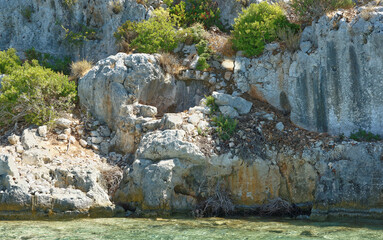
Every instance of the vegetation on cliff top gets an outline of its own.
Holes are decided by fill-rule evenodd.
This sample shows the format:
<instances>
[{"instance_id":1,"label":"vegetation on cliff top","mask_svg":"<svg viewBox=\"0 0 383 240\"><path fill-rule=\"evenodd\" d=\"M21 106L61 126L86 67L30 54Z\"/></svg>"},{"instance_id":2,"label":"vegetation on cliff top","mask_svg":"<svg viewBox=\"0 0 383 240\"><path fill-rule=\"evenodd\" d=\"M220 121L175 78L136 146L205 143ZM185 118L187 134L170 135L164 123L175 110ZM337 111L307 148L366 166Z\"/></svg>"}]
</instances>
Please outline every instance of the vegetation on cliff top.
<instances>
[{"instance_id":1,"label":"vegetation on cliff top","mask_svg":"<svg viewBox=\"0 0 383 240\"><path fill-rule=\"evenodd\" d=\"M57 73L52 70L39 65L37 59L30 62L21 63L14 49L10 49L7 51L0 52L0 72L6 74L1 83L0 108L0 126L7 126L22 122L40 125L49 123L54 120L57 115L62 111L68 111L73 107L77 94L76 86L75 82L68 81L68 77L61 73Z\"/></svg>"}]
</instances>

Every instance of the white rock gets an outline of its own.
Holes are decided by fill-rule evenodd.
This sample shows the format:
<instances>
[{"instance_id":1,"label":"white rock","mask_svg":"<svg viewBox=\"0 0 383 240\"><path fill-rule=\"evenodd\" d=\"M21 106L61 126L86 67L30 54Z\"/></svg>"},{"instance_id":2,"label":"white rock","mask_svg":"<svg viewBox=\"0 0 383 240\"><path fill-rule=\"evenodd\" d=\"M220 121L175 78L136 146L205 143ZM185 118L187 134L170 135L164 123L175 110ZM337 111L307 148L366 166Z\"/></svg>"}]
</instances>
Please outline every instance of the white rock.
<instances>
[{"instance_id":1,"label":"white rock","mask_svg":"<svg viewBox=\"0 0 383 240\"><path fill-rule=\"evenodd\" d=\"M278 131L283 131L284 127L284 124L282 122L278 122L276 125L276 129L280 130Z\"/></svg>"},{"instance_id":2,"label":"white rock","mask_svg":"<svg viewBox=\"0 0 383 240\"><path fill-rule=\"evenodd\" d=\"M68 140L68 135L66 134L62 134L58 135L57 139L60 140L64 140L62 141L67 140Z\"/></svg>"},{"instance_id":3,"label":"white rock","mask_svg":"<svg viewBox=\"0 0 383 240\"><path fill-rule=\"evenodd\" d=\"M68 119L64 118L60 118L55 121L55 122L58 128L59 127L64 129L66 128L70 128L72 124L72 121Z\"/></svg>"},{"instance_id":4,"label":"white rock","mask_svg":"<svg viewBox=\"0 0 383 240\"><path fill-rule=\"evenodd\" d=\"M76 143L76 140L74 136L70 136L69 139L69 143L73 144Z\"/></svg>"},{"instance_id":5,"label":"white rock","mask_svg":"<svg viewBox=\"0 0 383 240\"><path fill-rule=\"evenodd\" d=\"M15 145L19 143L20 141L20 137L14 134L8 137L8 141L11 145Z\"/></svg>"},{"instance_id":6,"label":"white rock","mask_svg":"<svg viewBox=\"0 0 383 240\"><path fill-rule=\"evenodd\" d=\"M88 142L83 139L80 139L79 143L82 147L86 148L88 144L86 143Z\"/></svg>"},{"instance_id":7,"label":"white rock","mask_svg":"<svg viewBox=\"0 0 383 240\"><path fill-rule=\"evenodd\" d=\"M47 126L45 125L38 127L38 133L40 137L44 137L45 138L47 136L48 130Z\"/></svg>"}]
</instances>

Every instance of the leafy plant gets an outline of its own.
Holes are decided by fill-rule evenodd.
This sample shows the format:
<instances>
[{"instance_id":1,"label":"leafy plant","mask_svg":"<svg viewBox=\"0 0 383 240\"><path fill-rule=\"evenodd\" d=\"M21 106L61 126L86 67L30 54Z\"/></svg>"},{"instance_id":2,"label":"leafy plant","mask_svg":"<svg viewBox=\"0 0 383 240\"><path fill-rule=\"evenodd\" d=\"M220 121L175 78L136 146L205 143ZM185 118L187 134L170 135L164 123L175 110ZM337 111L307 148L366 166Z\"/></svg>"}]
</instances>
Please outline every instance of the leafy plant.
<instances>
[{"instance_id":1,"label":"leafy plant","mask_svg":"<svg viewBox=\"0 0 383 240\"><path fill-rule=\"evenodd\" d=\"M6 51L0 51L0 74L8 74L15 70L16 68L20 67L21 63L20 59L19 58L16 54L16 50L12 48L11 48Z\"/></svg>"},{"instance_id":2,"label":"leafy plant","mask_svg":"<svg viewBox=\"0 0 383 240\"><path fill-rule=\"evenodd\" d=\"M239 17L235 19L234 29L232 32L232 39L234 46L237 50L243 50L247 56L252 56L261 54L263 52L265 44L275 40L277 36L275 32L279 29L288 28L295 30L299 29L299 25L291 24L283 13L282 9L277 5L271 5L266 2L264 2L257 4L252 4L239 15Z\"/></svg>"},{"instance_id":3,"label":"leafy plant","mask_svg":"<svg viewBox=\"0 0 383 240\"><path fill-rule=\"evenodd\" d=\"M67 28L65 28L62 24L61 26L64 30L65 31L65 35L64 39L67 43L71 45L78 46L84 43L84 41L93 40L97 39L96 38L96 30L92 28L90 28L82 24L78 24L71 30Z\"/></svg>"},{"instance_id":4,"label":"leafy plant","mask_svg":"<svg viewBox=\"0 0 383 240\"><path fill-rule=\"evenodd\" d=\"M215 123L216 127L216 131L218 135L221 139L226 141L226 140L230 139L230 138L234 133L238 123L238 120L234 119L229 118L231 117L226 117L221 114L212 118L212 122Z\"/></svg>"},{"instance_id":5,"label":"leafy plant","mask_svg":"<svg viewBox=\"0 0 383 240\"><path fill-rule=\"evenodd\" d=\"M38 61L40 65L53 70L56 72L61 72L66 75L69 75L70 71L70 66L71 58L68 56L61 58L54 57L47 53L42 53L38 51L37 51L33 48L32 48L25 51L26 59L31 63L32 60L38 60Z\"/></svg>"},{"instance_id":6,"label":"leafy plant","mask_svg":"<svg viewBox=\"0 0 383 240\"><path fill-rule=\"evenodd\" d=\"M150 53L155 53L161 51L167 52L171 51L177 47L178 43L175 27L177 24L175 20L171 17L168 11L162 8L160 8L153 11L153 16L148 20L136 23L128 21L121 26L114 35L117 41L121 43L122 40L129 48L136 48L139 52Z\"/></svg>"},{"instance_id":7,"label":"leafy plant","mask_svg":"<svg viewBox=\"0 0 383 240\"><path fill-rule=\"evenodd\" d=\"M179 27L186 26L187 20L186 9L185 11L186 6L185 2L181 1L180 3L174 6L168 5L169 7L169 12L171 16L177 23L177 24Z\"/></svg>"},{"instance_id":8,"label":"leafy plant","mask_svg":"<svg viewBox=\"0 0 383 240\"><path fill-rule=\"evenodd\" d=\"M192 26L185 29L181 29L177 31L177 37L179 38L180 42L184 42L185 44L190 45L199 43L202 39L206 39L207 33L204 27L201 23L196 23L192 25Z\"/></svg>"},{"instance_id":9,"label":"leafy plant","mask_svg":"<svg viewBox=\"0 0 383 240\"><path fill-rule=\"evenodd\" d=\"M210 113L212 114L219 110L218 106L215 102L215 98L212 96L206 96L205 94L206 102L206 107L207 105L210 109Z\"/></svg>"},{"instance_id":10,"label":"leafy plant","mask_svg":"<svg viewBox=\"0 0 383 240\"><path fill-rule=\"evenodd\" d=\"M335 10L339 8L349 8L355 5L352 0L291 0L289 4L294 14L298 17L300 21L305 22L310 22L313 20L322 16L327 12Z\"/></svg>"},{"instance_id":11,"label":"leafy plant","mask_svg":"<svg viewBox=\"0 0 383 240\"><path fill-rule=\"evenodd\" d=\"M196 68L197 68L197 70L203 71L211 66L206 62L211 58L210 52L211 54L211 51L209 47L208 46L208 41L201 39L199 43L197 44L196 45L197 52L199 56L199 57Z\"/></svg>"},{"instance_id":12,"label":"leafy plant","mask_svg":"<svg viewBox=\"0 0 383 240\"><path fill-rule=\"evenodd\" d=\"M163 0L163 3L167 5L169 7L171 7L173 5L173 1L175 0Z\"/></svg>"},{"instance_id":13,"label":"leafy plant","mask_svg":"<svg viewBox=\"0 0 383 240\"><path fill-rule=\"evenodd\" d=\"M191 25L197 22L201 23L207 28L209 28L215 25L218 27L222 28L222 25L220 21L220 10L218 7L218 3L212 0L187 0L186 3L186 24L190 26Z\"/></svg>"},{"instance_id":14,"label":"leafy plant","mask_svg":"<svg viewBox=\"0 0 383 240\"><path fill-rule=\"evenodd\" d=\"M365 141L370 142L377 141L381 140L381 137L370 132L366 132L365 130L359 129L359 131L355 132L350 135L350 138L356 141Z\"/></svg>"},{"instance_id":15,"label":"leafy plant","mask_svg":"<svg viewBox=\"0 0 383 240\"><path fill-rule=\"evenodd\" d=\"M20 122L30 123L39 125L49 123L57 116L60 111L66 111L72 108L77 94L75 82L69 82L67 76L62 74L53 72L52 70L40 66L35 59L30 63L27 62L15 68L12 68L2 80L2 93L0 96L0 126L8 126ZM5 52L0 52L2 54Z\"/></svg>"}]
</instances>

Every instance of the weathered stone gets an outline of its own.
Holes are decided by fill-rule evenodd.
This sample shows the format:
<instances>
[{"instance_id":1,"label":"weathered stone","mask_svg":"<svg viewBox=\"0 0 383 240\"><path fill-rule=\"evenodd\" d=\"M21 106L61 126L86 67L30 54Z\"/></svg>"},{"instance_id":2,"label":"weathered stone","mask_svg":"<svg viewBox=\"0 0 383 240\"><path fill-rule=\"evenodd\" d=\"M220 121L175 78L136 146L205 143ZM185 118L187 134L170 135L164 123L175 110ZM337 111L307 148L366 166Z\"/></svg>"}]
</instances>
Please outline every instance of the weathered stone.
<instances>
[{"instance_id":1,"label":"weathered stone","mask_svg":"<svg viewBox=\"0 0 383 240\"><path fill-rule=\"evenodd\" d=\"M99 144L103 141L103 137L92 137L92 139L91 140L93 144Z\"/></svg>"},{"instance_id":2,"label":"weathered stone","mask_svg":"<svg viewBox=\"0 0 383 240\"><path fill-rule=\"evenodd\" d=\"M106 142L102 142L100 145L100 152L105 155L108 155L110 147L110 143Z\"/></svg>"},{"instance_id":3,"label":"weathered stone","mask_svg":"<svg viewBox=\"0 0 383 240\"><path fill-rule=\"evenodd\" d=\"M276 125L276 129L280 131L283 131L284 127L284 124L282 122L278 122Z\"/></svg>"},{"instance_id":4,"label":"weathered stone","mask_svg":"<svg viewBox=\"0 0 383 240\"><path fill-rule=\"evenodd\" d=\"M27 129L26 128L23 132L21 139L21 142L24 148L25 149L27 150L36 147L38 147L41 143L40 139L37 137L36 132L35 130Z\"/></svg>"},{"instance_id":5,"label":"weathered stone","mask_svg":"<svg viewBox=\"0 0 383 240\"><path fill-rule=\"evenodd\" d=\"M238 113L233 107L229 106L220 106L219 109L222 114L227 117L234 118L238 117L239 115Z\"/></svg>"},{"instance_id":6,"label":"weathered stone","mask_svg":"<svg viewBox=\"0 0 383 240\"><path fill-rule=\"evenodd\" d=\"M188 122L196 126L201 119L201 118L200 114L196 113L194 114L193 114L188 118Z\"/></svg>"},{"instance_id":7,"label":"weathered stone","mask_svg":"<svg viewBox=\"0 0 383 240\"><path fill-rule=\"evenodd\" d=\"M165 129L176 129L182 126L183 121L182 117L178 114L174 114L168 113L169 114L165 114L162 120L162 123Z\"/></svg>"},{"instance_id":8,"label":"weathered stone","mask_svg":"<svg viewBox=\"0 0 383 240\"><path fill-rule=\"evenodd\" d=\"M20 141L20 137L14 134L8 137L8 141L11 145L15 145L19 143Z\"/></svg>"},{"instance_id":9,"label":"weathered stone","mask_svg":"<svg viewBox=\"0 0 383 240\"><path fill-rule=\"evenodd\" d=\"M82 139L80 139L79 143L82 147L86 148L87 146L88 145L86 140Z\"/></svg>"},{"instance_id":10,"label":"weathered stone","mask_svg":"<svg viewBox=\"0 0 383 240\"><path fill-rule=\"evenodd\" d=\"M62 140L63 141L68 140L68 135L66 134L59 134L57 137L58 140Z\"/></svg>"},{"instance_id":11,"label":"weathered stone","mask_svg":"<svg viewBox=\"0 0 383 240\"><path fill-rule=\"evenodd\" d=\"M0 154L0 176L3 175L17 176L18 174L18 170L16 166L14 161L15 161L13 156L6 154Z\"/></svg>"},{"instance_id":12,"label":"weathered stone","mask_svg":"<svg viewBox=\"0 0 383 240\"><path fill-rule=\"evenodd\" d=\"M222 67L226 69L226 70L233 71L234 69L234 61L231 59L225 59L222 63Z\"/></svg>"},{"instance_id":13,"label":"weathered stone","mask_svg":"<svg viewBox=\"0 0 383 240\"><path fill-rule=\"evenodd\" d=\"M48 132L48 129L46 125L38 127L38 133L40 137L46 137Z\"/></svg>"},{"instance_id":14,"label":"weathered stone","mask_svg":"<svg viewBox=\"0 0 383 240\"><path fill-rule=\"evenodd\" d=\"M234 108L238 111L239 114L248 114L252 106L252 103L240 97L234 97L230 95L222 93L217 92L213 92L212 96L215 98L215 103L220 106L230 106Z\"/></svg>"},{"instance_id":15,"label":"weathered stone","mask_svg":"<svg viewBox=\"0 0 383 240\"><path fill-rule=\"evenodd\" d=\"M70 128L72 124L72 121L68 119L64 118L60 118L56 120L55 123L57 126L58 127L64 129Z\"/></svg>"},{"instance_id":16,"label":"weathered stone","mask_svg":"<svg viewBox=\"0 0 383 240\"><path fill-rule=\"evenodd\" d=\"M27 164L34 165L47 163L51 161L51 155L49 151L44 149L29 149L31 150L24 151L22 155L22 161Z\"/></svg>"}]
</instances>

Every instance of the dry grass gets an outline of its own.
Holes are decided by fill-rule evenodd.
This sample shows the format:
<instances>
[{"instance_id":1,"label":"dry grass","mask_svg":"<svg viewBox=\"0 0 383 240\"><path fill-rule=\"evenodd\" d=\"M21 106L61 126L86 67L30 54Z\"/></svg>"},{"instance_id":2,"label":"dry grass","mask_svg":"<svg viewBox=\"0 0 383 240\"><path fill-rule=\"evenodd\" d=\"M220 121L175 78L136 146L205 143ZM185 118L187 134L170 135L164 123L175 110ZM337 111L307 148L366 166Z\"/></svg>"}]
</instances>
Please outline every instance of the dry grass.
<instances>
[{"instance_id":1,"label":"dry grass","mask_svg":"<svg viewBox=\"0 0 383 240\"><path fill-rule=\"evenodd\" d=\"M82 60L77 62L72 62L71 67L70 65L71 71L71 77L78 79L82 77L87 73L89 72L89 71L92 67L92 63L86 60Z\"/></svg>"},{"instance_id":2,"label":"dry grass","mask_svg":"<svg viewBox=\"0 0 383 240\"><path fill-rule=\"evenodd\" d=\"M175 55L168 53L162 53L159 59L160 64L164 71L173 75L178 75L180 71L184 69L184 68L181 64L179 59Z\"/></svg>"},{"instance_id":3,"label":"dry grass","mask_svg":"<svg viewBox=\"0 0 383 240\"><path fill-rule=\"evenodd\" d=\"M224 56L230 57L235 56L236 52L233 48L233 44L231 40L231 37L225 34L221 33L210 32L208 37L207 38L209 42L209 45L213 51L214 52L220 54Z\"/></svg>"},{"instance_id":4,"label":"dry grass","mask_svg":"<svg viewBox=\"0 0 383 240\"><path fill-rule=\"evenodd\" d=\"M295 210L294 206L292 205L288 202L280 198L278 198L271 200L268 204L262 205L260 208L260 212L259 212L261 216L288 216L293 214Z\"/></svg>"},{"instance_id":5,"label":"dry grass","mask_svg":"<svg viewBox=\"0 0 383 240\"><path fill-rule=\"evenodd\" d=\"M301 32L296 32L298 33L293 32L290 28L285 28L287 29L281 29L277 30L277 36L283 43L287 50L293 53L294 52L298 50L300 45Z\"/></svg>"},{"instance_id":6,"label":"dry grass","mask_svg":"<svg viewBox=\"0 0 383 240\"><path fill-rule=\"evenodd\" d=\"M103 167L100 171L106 183L107 189L108 189L108 193L111 197L115 193L119 186L123 177L123 173L121 169L117 166L109 166L107 167L103 166Z\"/></svg>"}]
</instances>

